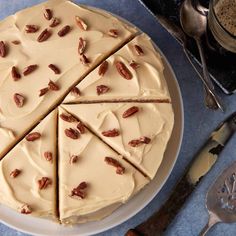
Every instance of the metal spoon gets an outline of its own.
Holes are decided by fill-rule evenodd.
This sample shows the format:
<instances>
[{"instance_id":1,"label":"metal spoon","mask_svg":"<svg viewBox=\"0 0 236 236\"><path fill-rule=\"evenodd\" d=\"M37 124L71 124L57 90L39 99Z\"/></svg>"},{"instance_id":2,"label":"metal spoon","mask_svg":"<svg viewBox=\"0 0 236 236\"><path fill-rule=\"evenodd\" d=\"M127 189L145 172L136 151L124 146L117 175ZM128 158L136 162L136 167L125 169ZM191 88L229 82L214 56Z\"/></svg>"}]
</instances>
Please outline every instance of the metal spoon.
<instances>
[{"instance_id":1,"label":"metal spoon","mask_svg":"<svg viewBox=\"0 0 236 236\"><path fill-rule=\"evenodd\" d=\"M206 31L206 26L207 20L206 16L203 12L204 7L202 9L200 5L196 5L197 11L193 6L191 0L185 0L182 4L180 10L180 22L183 29L186 34L191 37L194 38L197 44L203 67L203 78L201 78L203 83L204 83L205 99L205 103L207 107L214 110L220 108L223 112L223 107L221 104L220 100L217 95L216 95L214 90L214 86L210 78L206 63L205 57L201 42L201 37Z\"/></svg>"}]
</instances>

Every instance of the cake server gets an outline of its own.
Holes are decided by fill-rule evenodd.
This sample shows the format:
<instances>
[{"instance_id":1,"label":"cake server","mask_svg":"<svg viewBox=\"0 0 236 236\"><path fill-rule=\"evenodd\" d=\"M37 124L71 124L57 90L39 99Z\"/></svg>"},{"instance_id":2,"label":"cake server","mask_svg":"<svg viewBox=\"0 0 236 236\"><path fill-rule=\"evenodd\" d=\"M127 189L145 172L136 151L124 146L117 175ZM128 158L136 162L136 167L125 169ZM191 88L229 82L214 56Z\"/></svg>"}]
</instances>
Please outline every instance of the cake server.
<instances>
[{"instance_id":1,"label":"cake server","mask_svg":"<svg viewBox=\"0 0 236 236\"><path fill-rule=\"evenodd\" d=\"M177 184L174 189L172 193L168 199L160 209L156 212L148 219L133 229L130 229L126 234L126 236L153 236L160 235L164 233L168 226L173 220L180 210L190 195L195 189L198 185L202 179L210 170L217 160L219 155L225 146L228 141L236 131L236 112L230 116L215 129L211 134L207 142L203 146L193 159L193 160L187 168L182 177Z\"/></svg>"}]
</instances>

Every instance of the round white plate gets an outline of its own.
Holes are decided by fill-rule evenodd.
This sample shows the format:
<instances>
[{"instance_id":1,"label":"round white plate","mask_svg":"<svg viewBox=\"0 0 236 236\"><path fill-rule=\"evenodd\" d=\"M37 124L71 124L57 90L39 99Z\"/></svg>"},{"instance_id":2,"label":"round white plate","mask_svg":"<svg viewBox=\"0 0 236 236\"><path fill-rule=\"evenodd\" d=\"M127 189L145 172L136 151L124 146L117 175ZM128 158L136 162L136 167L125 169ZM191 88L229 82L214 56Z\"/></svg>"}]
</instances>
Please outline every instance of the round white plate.
<instances>
[{"instance_id":1,"label":"round white plate","mask_svg":"<svg viewBox=\"0 0 236 236\"><path fill-rule=\"evenodd\" d=\"M175 123L170 141L169 142L161 165L154 179L139 193L128 202L116 210L113 214L102 220L97 222L90 222L71 227L66 227L45 219L36 218L20 214L4 206L0 205L0 222L1 222L10 227L25 233L36 235L52 235L59 236L64 235L68 236L79 235L90 235L105 231L122 223L141 211L157 194L165 183L171 172L177 159L182 140L184 123L183 110L183 103L179 86L174 73L170 65L165 57L158 47L156 46L157 51L161 54L165 68L164 72L168 85L172 101L175 117Z\"/></svg>"}]
</instances>

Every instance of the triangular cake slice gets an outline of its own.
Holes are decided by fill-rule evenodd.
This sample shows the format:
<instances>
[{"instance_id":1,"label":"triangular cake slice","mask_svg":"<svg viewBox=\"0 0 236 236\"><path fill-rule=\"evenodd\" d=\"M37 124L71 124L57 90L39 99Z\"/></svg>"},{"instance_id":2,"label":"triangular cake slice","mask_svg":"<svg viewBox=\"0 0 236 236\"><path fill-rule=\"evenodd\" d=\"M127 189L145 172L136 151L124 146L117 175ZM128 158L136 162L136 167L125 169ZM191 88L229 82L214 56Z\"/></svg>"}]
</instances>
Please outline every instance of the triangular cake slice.
<instances>
[{"instance_id":1,"label":"triangular cake slice","mask_svg":"<svg viewBox=\"0 0 236 236\"><path fill-rule=\"evenodd\" d=\"M107 145L94 135L74 116L68 113L63 109L59 107L59 197L60 220L64 224L72 224L101 219L110 214L119 206L124 203L148 183L149 180L145 177L131 165L123 159Z\"/></svg>"},{"instance_id":2,"label":"triangular cake slice","mask_svg":"<svg viewBox=\"0 0 236 236\"><path fill-rule=\"evenodd\" d=\"M0 203L9 207L23 214L28 214L39 217L50 218L56 220L57 215L56 202L57 202L56 191L57 182L56 177L56 164L57 160L56 156L57 154L56 150L57 134L57 111L55 110L48 115L40 124L9 152L0 162Z\"/></svg>"},{"instance_id":3,"label":"triangular cake slice","mask_svg":"<svg viewBox=\"0 0 236 236\"><path fill-rule=\"evenodd\" d=\"M69 91L93 69L97 65L128 40L136 33L136 29L132 28L116 18L102 11L92 10L78 6L71 2L66 0L52 0L21 11L11 16L0 22L0 135L0 158L26 133L41 119L63 99Z\"/></svg>"},{"instance_id":4,"label":"triangular cake slice","mask_svg":"<svg viewBox=\"0 0 236 236\"><path fill-rule=\"evenodd\" d=\"M166 102L170 101L170 97L166 81L164 75L164 68L161 56L153 45L150 38L146 34L142 34L137 36L131 41L110 57L94 70L81 82L77 86L66 98L64 102L67 103L81 102L108 101L145 100L155 100L161 102Z\"/></svg>"},{"instance_id":5,"label":"triangular cake slice","mask_svg":"<svg viewBox=\"0 0 236 236\"><path fill-rule=\"evenodd\" d=\"M78 116L84 124L94 132L98 136L140 169L151 178L153 179L162 161L165 150L169 139L171 135L174 122L174 116L171 104L160 103L102 103L100 104L85 104L63 105L63 108L69 112Z\"/></svg>"}]
</instances>

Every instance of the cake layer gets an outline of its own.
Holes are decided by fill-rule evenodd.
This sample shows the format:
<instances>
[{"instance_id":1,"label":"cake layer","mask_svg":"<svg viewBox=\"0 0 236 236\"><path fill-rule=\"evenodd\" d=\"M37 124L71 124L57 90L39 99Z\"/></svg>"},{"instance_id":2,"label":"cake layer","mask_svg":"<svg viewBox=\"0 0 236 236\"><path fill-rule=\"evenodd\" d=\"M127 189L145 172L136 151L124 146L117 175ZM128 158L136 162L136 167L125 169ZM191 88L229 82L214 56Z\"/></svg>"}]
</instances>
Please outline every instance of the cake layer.
<instances>
[{"instance_id":1,"label":"cake layer","mask_svg":"<svg viewBox=\"0 0 236 236\"><path fill-rule=\"evenodd\" d=\"M145 177L131 165L124 160L117 153L95 136L74 116L72 116L60 107L59 112L60 115L59 122L59 199L60 219L63 224L71 224L101 219L110 214L121 204L124 203L140 190L143 186L147 184L149 180Z\"/></svg>"},{"instance_id":2,"label":"cake layer","mask_svg":"<svg viewBox=\"0 0 236 236\"><path fill-rule=\"evenodd\" d=\"M56 175L56 164L57 160L56 155L56 147L57 139L56 135L57 125L57 111L53 111L29 134L8 153L3 160L0 161L0 203L9 207L23 214L29 214L35 216L56 219L57 215L56 202L56 188L57 184Z\"/></svg>"},{"instance_id":3,"label":"cake layer","mask_svg":"<svg viewBox=\"0 0 236 236\"><path fill-rule=\"evenodd\" d=\"M64 103L72 103L102 101L113 101L142 100L140 101L155 100L161 102L166 102L170 101L170 96L163 72L164 68L161 57L152 43L149 37L145 34L138 35L130 42L124 46L94 70L81 82L76 87L80 94L72 92L65 99Z\"/></svg>"},{"instance_id":4,"label":"cake layer","mask_svg":"<svg viewBox=\"0 0 236 236\"><path fill-rule=\"evenodd\" d=\"M101 103L99 104L85 104L63 105L63 108L72 114L77 116L82 122L98 136L142 171L151 178L153 179L162 161L165 150L169 139L171 135L174 122L174 116L171 104L147 103Z\"/></svg>"},{"instance_id":5,"label":"cake layer","mask_svg":"<svg viewBox=\"0 0 236 236\"><path fill-rule=\"evenodd\" d=\"M86 75L107 56L122 45L136 33L136 30L128 26L114 17L106 13L91 10L78 6L67 0L52 0L21 11L11 16L0 22L0 123L0 158L26 133L42 118L62 100L70 90L73 87Z\"/></svg>"}]
</instances>

